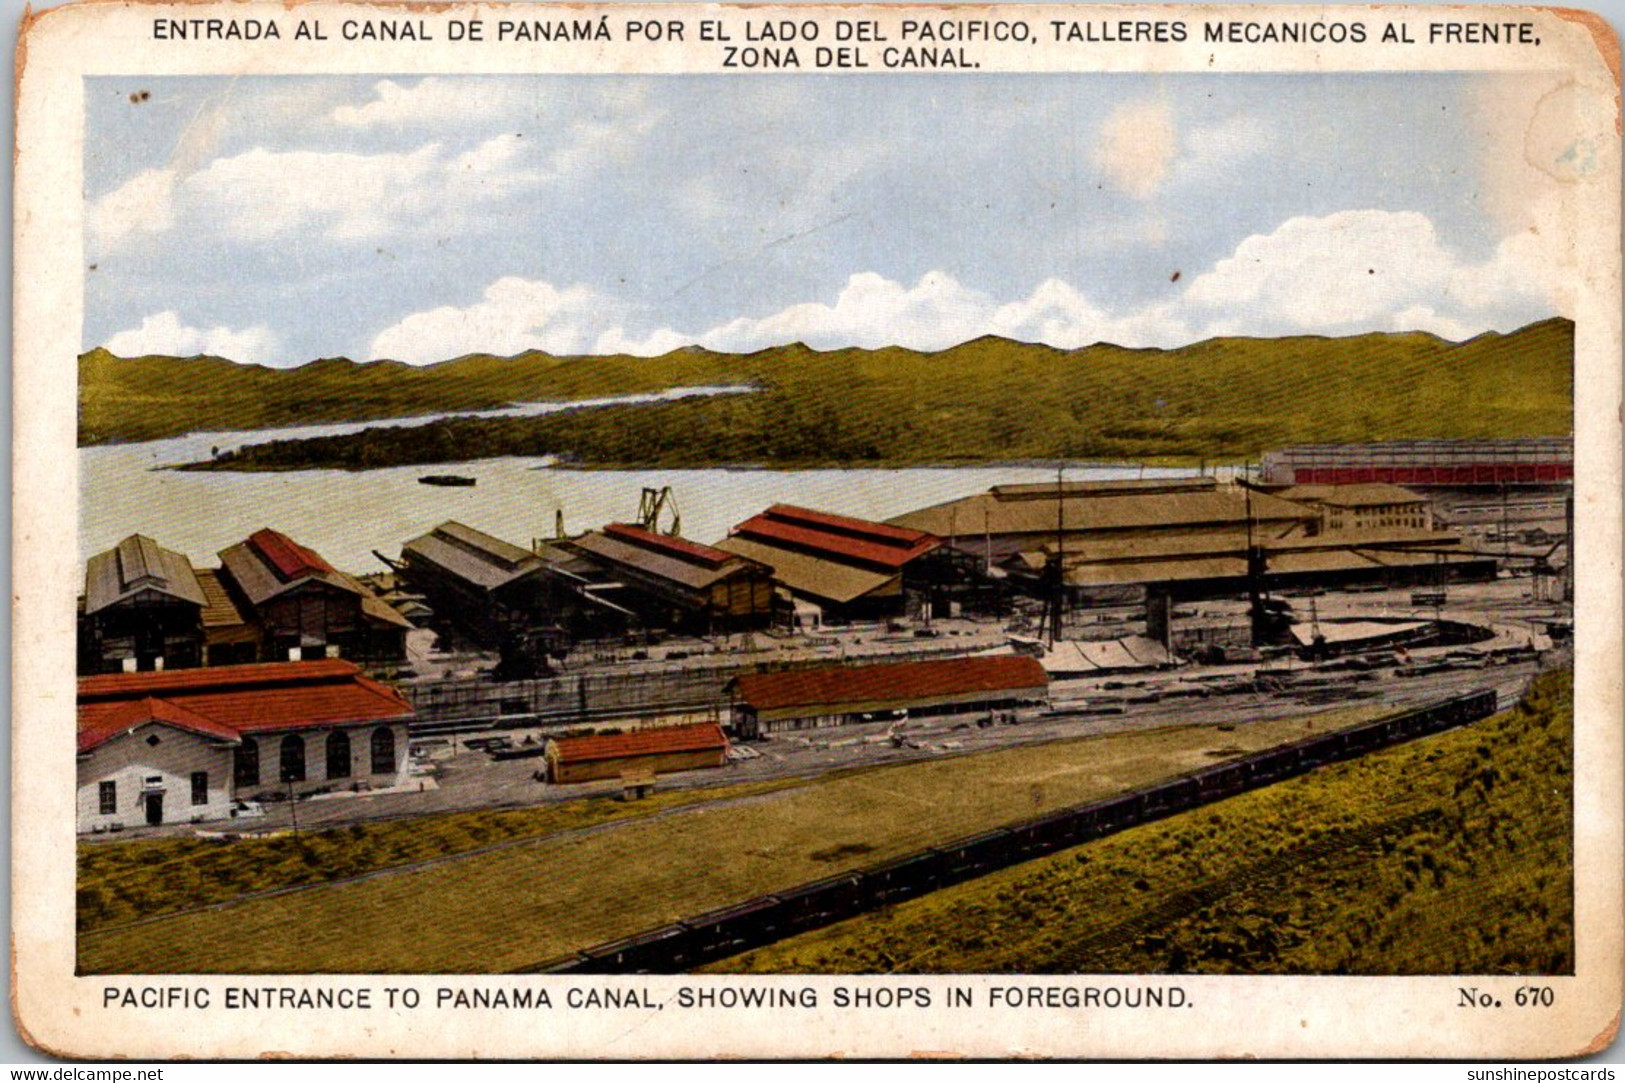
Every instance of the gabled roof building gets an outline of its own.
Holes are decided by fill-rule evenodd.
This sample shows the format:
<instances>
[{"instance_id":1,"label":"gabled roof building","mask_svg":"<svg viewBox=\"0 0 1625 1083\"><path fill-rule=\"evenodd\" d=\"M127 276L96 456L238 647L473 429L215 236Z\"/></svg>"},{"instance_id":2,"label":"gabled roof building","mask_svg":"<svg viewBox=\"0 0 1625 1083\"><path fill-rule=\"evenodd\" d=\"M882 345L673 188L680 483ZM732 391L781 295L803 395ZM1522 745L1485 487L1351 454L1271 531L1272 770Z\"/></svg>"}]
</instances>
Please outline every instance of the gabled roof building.
<instances>
[{"instance_id":1,"label":"gabled roof building","mask_svg":"<svg viewBox=\"0 0 1625 1083\"><path fill-rule=\"evenodd\" d=\"M935 581L935 576L922 574L930 557L943 547L942 539L925 531L874 522L783 504L776 504L734 528L716 547L771 567L774 581L796 598L813 602L833 619L871 619L900 616L906 611L908 590L914 582Z\"/></svg>"},{"instance_id":2,"label":"gabled roof building","mask_svg":"<svg viewBox=\"0 0 1625 1083\"><path fill-rule=\"evenodd\" d=\"M405 635L412 625L350 575L337 570L319 554L274 529L264 528L221 552L221 579L230 600L259 627L257 655L265 661L314 659L337 655L376 664L402 661L405 656Z\"/></svg>"},{"instance_id":3,"label":"gabled roof building","mask_svg":"<svg viewBox=\"0 0 1625 1083\"><path fill-rule=\"evenodd\" d=\"M203 615L209 602L195 570L186 556L159 546L153 539L137 534L123 539L113 548L92 556L87 563L84 600L80 626L79 669L84 673L194 666L201 664L204 640Z\"/></svg>"},{"instance_id":4,"label":"gabled roof building","mask_svg":"<svg viewBox=\"0 0 1625 1083\"><path fill-rule=\"evenodd\" d=\"M82 678L78 687L78 831L95 832L229 818L234 801L276 791L285 794L337 788L373 789L397 786L405 777L411 707L395 689L364 676L351 661L328 660L115 674Z\"/></svg>"},{"instance_id":5,"label":"gabled roof building","mask_svg":"<svg viewBox=\"0 0 1625 1083\"><path fill-rule=\"evenodd\" d=\"M621 606L637 614L642 629L684 631L700 634L727 633L764 628L772 617L772 586L770 569L758 561L730 551L655 532L634 524L611 524L599 530L553 544L558 548L584 559L583 570L593 578L593 591L614 595Z\"/></svg>"}]
</instances>

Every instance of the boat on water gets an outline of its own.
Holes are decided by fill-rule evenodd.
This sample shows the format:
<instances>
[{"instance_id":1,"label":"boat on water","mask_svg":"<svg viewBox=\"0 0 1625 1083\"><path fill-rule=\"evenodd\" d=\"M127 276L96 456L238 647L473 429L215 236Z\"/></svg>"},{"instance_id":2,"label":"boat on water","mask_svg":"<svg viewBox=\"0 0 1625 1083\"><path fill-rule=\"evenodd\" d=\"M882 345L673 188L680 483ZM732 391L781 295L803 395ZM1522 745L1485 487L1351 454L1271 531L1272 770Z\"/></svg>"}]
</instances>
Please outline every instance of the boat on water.
<instances>
[{"instance_id":1,"label":"boat on water","mask_svg":"<svg viewBox=\"0 0 1625 1083\"><path fill-rule=\"evenodd\" d=\"M453 487L471 487L477 484L477 479L473 477L460 475L429 475L418 478L420 484Z\"/></svg>"}]
</instances>

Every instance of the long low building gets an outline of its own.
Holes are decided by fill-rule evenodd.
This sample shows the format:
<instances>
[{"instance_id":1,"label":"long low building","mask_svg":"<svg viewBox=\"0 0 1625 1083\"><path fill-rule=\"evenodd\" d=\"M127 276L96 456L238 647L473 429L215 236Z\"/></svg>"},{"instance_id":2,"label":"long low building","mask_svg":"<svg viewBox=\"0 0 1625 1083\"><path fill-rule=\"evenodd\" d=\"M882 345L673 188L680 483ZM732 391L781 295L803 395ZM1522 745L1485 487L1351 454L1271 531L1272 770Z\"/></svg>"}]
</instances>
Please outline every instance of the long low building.
<instances>
[{"instance_id":1,"label":"long low building","mask_svg":"<svg viewBox=\"0 0 1625 1083\"><path fill-rule=\"evenodd\" d=\"M633 776L642 776L719 767L726 763L729 743L720 726L714 723L657 727L620 733L552 739L545 752L550 781L565 784Z\"/></svg>"},{"instance_id":2,"label":"long low building","mask_svg":"<svg viewBox=\"0 0 1625 1083\"><path fill-rule=\"evenodd\" d=\"M731 682L734 733L745 740L780 731L849 724L890 712L933 713L993 709L1048 700L1048 676L1036 658L1016 655L993 655L857 666L842 665L743 675Z\"/></svg>"},{"instance_id":3,"label":"long low building","mask_svg":"<svg viewBox=\"0 0 1625 1083\"><path fill-rule=\"evenodd\" d=\"M1250 526L1257 537L1275 539L1309 536L1320 528L1320 510L1206 476L1139 481L1085 482L998 485L985 492L904 514L888 520L894 526L929 532L947 540L951 546L995 563L1055 542L1123 540L1136 545L1181 538L1202 538L1216 533L1233 534Z\"/></svg>"},{"instance_id":4,"label":"long low building","mask_svg":"<svg viewBox=\"0 0 1625 1083\"><path fill-rule=\"evenodd\" d=\"M325 789L377 789L397 786L405 779L408 763L408 726L415 714L396 689L362 675L354 664L341 659L103 675L83 678L78 683L78 831L92 832L229 818L234 801L274 791L286 794Z\"/></svg>"}]
</instances>

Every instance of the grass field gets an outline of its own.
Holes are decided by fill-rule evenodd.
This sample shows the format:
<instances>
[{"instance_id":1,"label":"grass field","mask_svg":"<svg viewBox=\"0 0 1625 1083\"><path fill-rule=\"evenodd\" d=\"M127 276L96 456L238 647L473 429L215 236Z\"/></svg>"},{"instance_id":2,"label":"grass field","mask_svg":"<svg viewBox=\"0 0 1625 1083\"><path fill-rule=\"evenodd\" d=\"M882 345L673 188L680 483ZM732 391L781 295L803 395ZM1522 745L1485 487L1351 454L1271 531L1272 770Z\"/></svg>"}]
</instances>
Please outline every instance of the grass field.
<instances>
[{"instance_id":1,"label":"grass field","mask_svg":"<svg viewBox=\"0 0 1625 1083\"><path fill-rule=\"evenodd\" d=\"M1378 708L1336 710L1298 719L1239 724L1229 732L1207 727L1173 727L1022 747L846 773L784 788L729 796L568 835L555 834L606 813L580 810L575 821L520 820L536 842L440 864L170 916L136 926L108 926L80 933L79 962L83 972L490 972L511 969L768 891L777 890L1037 813L1076 804L1381 713ZM127 859L115 853L124 846L89 847L80 890L140 875L173 883L144 893L170 907L195 892L198 904L212 898L197 882L223 874L190 866L200 844L179 840L138 844ZM389 827L395 845L407 847L405 831L420 831L425 841L400 856L407 861L454 835L438 818ZM297 850L252 881L258 890L307 875ZM333 855L347 846L342 832L325 844ZM382 852L373 869L390 864L387 845ZM253 850L237 867L257 868Z\"/></svg>"},{"instance_id":2,"label":"grass field","mask_svg":"<svg viewBox=\"0 0 1625 1083\"><path fill-rule=\"evenodd\" d=\"M1471 974L1572 972L1574 954L1572 895L1572 674L1541 676L1520 708L1466 728L1401 746L1086 845L716 964L719 972L845 973L889 972Z\"/></svg>"}]
</instances>

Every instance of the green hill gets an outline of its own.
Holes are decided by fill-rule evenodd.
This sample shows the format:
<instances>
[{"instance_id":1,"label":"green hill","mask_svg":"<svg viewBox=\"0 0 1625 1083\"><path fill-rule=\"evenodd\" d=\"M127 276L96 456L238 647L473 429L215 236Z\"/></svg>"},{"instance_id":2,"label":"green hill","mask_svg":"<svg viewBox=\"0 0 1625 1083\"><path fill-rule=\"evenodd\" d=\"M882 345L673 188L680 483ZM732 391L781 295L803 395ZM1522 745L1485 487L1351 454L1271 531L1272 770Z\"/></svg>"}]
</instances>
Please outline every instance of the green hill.
<instances>
[{"instance_id":1,"label":"green hill","mask_svg":"<svg viewBox=\"0 0 1625 1083\"><path fill-rule=\"evenodd\" d=\"M608 407L537 418L451 420L409 429L371 430L358 436L254 445L214 469L366 468L509 455L559 454L592 464L702 465L735 462L793 466L1043 459L1235 460L1284 443L1435 438L1471 439L1566 434L1572 429L1573 323L1553 318L1505 335L1490 333L1456 345L1425 334L1371 334L1341 338L1214 339L1173 350L1129 349L1104 343L1069 351L985 336L933 354L900 348L817 351L799 343L737 356L689 348L648 360L628 357L473 356L426 367L328 360L285 371L233 365L220 359L114 358L99 350L81 357L81 443L153 438L189 431L373 418L494 406L513 401L586 398L704 384L752 384L759 394L645 406Z\"/></svg>"}]
</instances>

